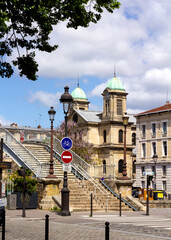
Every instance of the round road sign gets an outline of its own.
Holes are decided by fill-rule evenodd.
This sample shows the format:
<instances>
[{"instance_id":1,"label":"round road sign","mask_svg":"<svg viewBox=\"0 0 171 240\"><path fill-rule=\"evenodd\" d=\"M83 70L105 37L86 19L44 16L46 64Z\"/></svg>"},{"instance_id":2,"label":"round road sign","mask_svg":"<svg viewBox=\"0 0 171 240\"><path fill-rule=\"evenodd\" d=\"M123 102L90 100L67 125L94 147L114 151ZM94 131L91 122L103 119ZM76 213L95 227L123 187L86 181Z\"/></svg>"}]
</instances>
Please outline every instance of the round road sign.
<instances>
[{"instance_id":1,"label":"round road sign","mask_svg":"<svg viewBox=\"0 0 171 240\"><path fill-rule=\"evenodd\" d=\"M72 160L72 156L71 152L67 151L64 151L61 156L61 160L65 163L70 163Z\"/></svg>"},{"instance_id":2,"label":"round road sign","mask_svg":"<svg viewBox=\"0 0 171 240\"><path fill-rule=\"evenodd\" d=\"M66 137L64 137L61 141L61 145L63 148L63 149L67 150L71 149L72 145L72 140L70 138Z\"/></svg>"}]
</instances>

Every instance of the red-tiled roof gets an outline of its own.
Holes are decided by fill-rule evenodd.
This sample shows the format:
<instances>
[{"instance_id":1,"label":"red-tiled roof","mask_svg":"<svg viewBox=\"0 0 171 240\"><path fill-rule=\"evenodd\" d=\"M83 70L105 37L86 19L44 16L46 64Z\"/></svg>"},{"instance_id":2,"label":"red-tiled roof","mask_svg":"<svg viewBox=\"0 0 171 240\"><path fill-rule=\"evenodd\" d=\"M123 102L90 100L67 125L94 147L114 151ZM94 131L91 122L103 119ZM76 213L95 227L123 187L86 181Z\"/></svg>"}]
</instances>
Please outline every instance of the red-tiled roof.
<instances>
[{"instance_id":1,"label":"red-tiled roof","mask_svg":"<svg viewBox=\"0 0 171 240\"><path fill-rule=\"evenodd\" d=\"M159 107L143 112L136 115L136 116L150 114L160 112L167 111L171 110L171 103L167 102L164 106Z\"/></svg>"}]
</instances>

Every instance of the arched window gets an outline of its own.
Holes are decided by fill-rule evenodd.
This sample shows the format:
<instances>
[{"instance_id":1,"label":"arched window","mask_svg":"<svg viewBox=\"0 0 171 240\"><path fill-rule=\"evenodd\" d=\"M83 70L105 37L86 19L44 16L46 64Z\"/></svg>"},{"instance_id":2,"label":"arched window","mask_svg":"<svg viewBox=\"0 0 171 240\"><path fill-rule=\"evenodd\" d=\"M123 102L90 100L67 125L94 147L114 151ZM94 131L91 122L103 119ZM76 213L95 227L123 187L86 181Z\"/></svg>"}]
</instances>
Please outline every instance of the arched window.
<instances>
[{"instance_id":1,"label":"arched window","mask_svg":"<svg viewBox=\"0 0 171 240\"><path fill-rule=\"evenodd\" d=\"M103 160L103 173L106 174L106 160Z\"/></svg>"},{"instance_id":2,"label":"arched window","mask_svg":"<svg viewBox=\"0 0 171 240\"><path fill-rule=\"evenodd\" d=\"M136 145L136 133L133 133L132 136L132 145Z\"/></svg>"},{"instance_id":3,"label":"arched window","mask_svg":"<svg viewBox=\"0 0 171 240\"><path fill-rule=\"evenodd\" d=\"M123 143L123 130L119 130L119 143Z\"/></svg>"},{"instance_id":4,"label":"arched window","mask_svg":"<svg viewBox=\"0 0 171 240\"><path fill-rule=\"evenodd\" d=\"M134 160L133 163L133 173L136 173L136 160Z\"/></svg>"},{"instance_id":5,"label":"arched window","mask_svg":"<svg viewBox=\"0 0 171 240\"><path fill-rule=\"evenodd\" d=\"M106 129L105 131L104 129L103 134L104 143L106 143Z\"/></svg>"},{"instance_id":6,"label":"arched window","mask_svg":"<svg viewBox=\"0 0 171 240\"><path fill-rule=\"evenodd\" d=\"M118 173L122 173L123 171L123 160L121 158L118 163Z\"/></svg>"}]
</instances>

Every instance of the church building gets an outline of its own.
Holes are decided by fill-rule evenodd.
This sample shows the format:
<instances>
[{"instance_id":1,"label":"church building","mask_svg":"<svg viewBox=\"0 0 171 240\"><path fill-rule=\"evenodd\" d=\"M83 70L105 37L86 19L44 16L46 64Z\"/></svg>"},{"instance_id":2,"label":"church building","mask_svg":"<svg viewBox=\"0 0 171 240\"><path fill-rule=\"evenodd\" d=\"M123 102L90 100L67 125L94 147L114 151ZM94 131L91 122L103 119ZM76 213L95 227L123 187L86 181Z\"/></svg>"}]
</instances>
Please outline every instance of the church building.
<instances>
[{"instance_id":1,"label":"church building","mask_svg":"<svg viewBox=\"0 0 171 240\"><path fill-rule=\"evenodd\" d=\"M94 160L94 176L97 177L112 178L116 179L122 177L124 150L124 133L123 116L127 115L129 118L128 124L126 128L126 151L127 173L128 177L132 179L134 178L134 172L135 154L134 150L136 142L136 134L135 119L132 114L127 114L126 106L128 93L125 90L123 85L119 79L115 75L112 79L107 82L106 87L102 93L103 101L103 111L89 111L89 102L84 91L78 85L76 89L72 92L73 102L72 109L69 116L69 119L72 120L78 124L78 128L84 130L84 140L88 141L88 142L93 144L95 149Z\"/></svg>"}]
</instances>

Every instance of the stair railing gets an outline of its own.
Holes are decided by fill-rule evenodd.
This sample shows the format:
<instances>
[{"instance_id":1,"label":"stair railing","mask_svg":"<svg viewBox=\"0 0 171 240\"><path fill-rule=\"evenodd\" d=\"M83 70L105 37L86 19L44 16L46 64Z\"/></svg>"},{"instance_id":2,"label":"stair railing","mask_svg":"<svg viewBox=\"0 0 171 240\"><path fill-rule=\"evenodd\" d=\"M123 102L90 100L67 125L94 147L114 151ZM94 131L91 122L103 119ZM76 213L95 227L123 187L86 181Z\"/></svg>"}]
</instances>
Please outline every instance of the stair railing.
<instances>
[{"instance_id":1,"label":"stair railing","mask_svg":"<svg viewBox=\"0 0 171 240\"><path fill-rule=\"evenodd\" d=\"M6 129L2 128L0 130L0 137L4 139L4 143L8 146L7 147L11 149L14 154L16 154L17 157L33 171L36 176L40 178L41 176L41 164L39 160L21 143ZM24 152L27 156L23 156L20 154L18 154L16 147L15 149L15 145L17 146L19 146ZM36 170L32 165L33 161L37 165ZM31 159L31 161L27 158L28 155Z\"/></svg>"},{"instance_id":2,"label":"stair railing","mask_svg":"<svg viewBox=\"0 0 171 240\"><path fill-rule=\"evenodd\" d=\"M98 189L106 198L106 211L108 211L108 204L109 192L104 189L101 184L92 177L79 165L74 164L73 160L71 163L71 168L74 175L75 173L75 176L80 178L80 176L83 181L84 184L84 179L88 180L89 181L93 184L94 188L94 193L96 193L96 189ZM53 151L53 155L56 159L62 163L61 156L62 155L58 152L54 150ZM46 148L50 153L50 146L46 146Z\"/></svg>"},{"instance_id":3,"label":"stair railing","mask_svg":"<svg viewBox=\"0 0 171 240\"><path fill-rule=\"evenodd\" d=\"M72 154L73 158L72 163L77 164L75 165L80 165L85 171L90 173L90 164L89 164L85 161L79 156L74 152L71 149L70 151ZM53 136L53 146L54 150L58 152L61 155L64 150L61 145L61 142L57 137ZM46 136L50 138L51 134L46 132Z\"/></svg>"},{"instance_id":4,"label":"stair railing","mask_svg":"<svg viewBox=\"0 0 171 240\"><path fill-rule=\"evenodd\" d=\"M113 195L119 199L120 197L117 193L112 190L104 181L100 181L100 183L110 191ZM135 211L137 211L139 210L123 198L121 198L122 203L123 202Z\"/></svg>"},{"instance_id":5,"label":"stair railing","mask_svg":"<svg viewBox=\"0 0 171 240\"><path fill-rule=\"evenodd\" d=\"M108 206L109 192L104 189L101 184L92 177L80 166L76 165L72 163L71 164L75 171L76 170L81 176L82 174L83 179L85 179L92 183L94 186L94 193L96 197L96 189L98 189L106 198L106 211L108 211Z\"/></svg>"}]
</instances>

